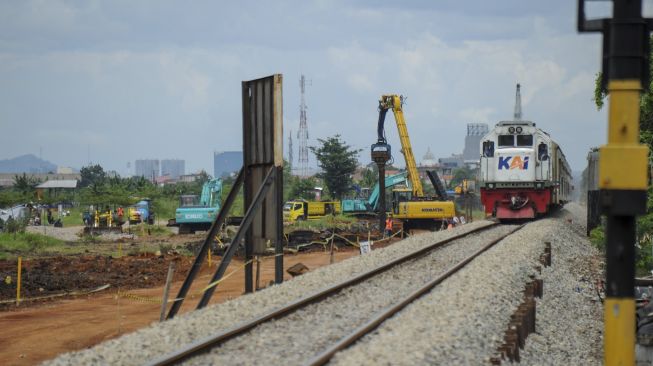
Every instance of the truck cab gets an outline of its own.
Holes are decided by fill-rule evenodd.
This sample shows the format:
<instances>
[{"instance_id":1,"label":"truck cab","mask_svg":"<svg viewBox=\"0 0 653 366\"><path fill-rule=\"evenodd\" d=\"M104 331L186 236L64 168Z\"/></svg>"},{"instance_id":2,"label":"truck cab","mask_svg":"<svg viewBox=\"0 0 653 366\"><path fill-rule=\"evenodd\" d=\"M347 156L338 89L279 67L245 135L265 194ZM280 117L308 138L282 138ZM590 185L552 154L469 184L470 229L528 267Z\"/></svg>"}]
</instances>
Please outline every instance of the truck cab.
<instances>
[{"instance_id":1,"label":"truck cab","mask_svg":"<svg viewBox=\"0 0 653 366\"><path fill-rule=\"evenodd\" d=\"M291 223L296 221L318 219L330 215L335 215L341 213L341 203L337 201L325 201L311 202L304 200L287 201L283 208L283 217L285 222L289 222Z\"/></svg>"}]
</instances>

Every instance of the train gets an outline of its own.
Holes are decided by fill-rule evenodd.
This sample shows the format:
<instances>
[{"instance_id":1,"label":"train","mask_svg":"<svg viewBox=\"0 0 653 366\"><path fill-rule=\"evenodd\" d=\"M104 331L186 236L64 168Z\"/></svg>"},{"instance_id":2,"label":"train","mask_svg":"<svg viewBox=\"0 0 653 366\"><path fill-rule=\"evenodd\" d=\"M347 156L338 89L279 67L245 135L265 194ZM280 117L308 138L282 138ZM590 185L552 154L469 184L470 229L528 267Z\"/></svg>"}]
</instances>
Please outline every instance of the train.
<instances>
[{"instance_id":1,"label":"train","mask_svg":"<svg viewBox=\"0 0 653 366\"><path fill-rule=\"evenodd\" d=\"M547 132L537 127L535 122L521 119L520 85L517 83L516 101L514 119L510 121L501 121L487 134L480 141L481 153L479 175L478 179L481 199L486 215L502 220L533 219L546 214L556 207L570 201L573 187L571 170L563 151Z\"/></svg>"}]
</instances>

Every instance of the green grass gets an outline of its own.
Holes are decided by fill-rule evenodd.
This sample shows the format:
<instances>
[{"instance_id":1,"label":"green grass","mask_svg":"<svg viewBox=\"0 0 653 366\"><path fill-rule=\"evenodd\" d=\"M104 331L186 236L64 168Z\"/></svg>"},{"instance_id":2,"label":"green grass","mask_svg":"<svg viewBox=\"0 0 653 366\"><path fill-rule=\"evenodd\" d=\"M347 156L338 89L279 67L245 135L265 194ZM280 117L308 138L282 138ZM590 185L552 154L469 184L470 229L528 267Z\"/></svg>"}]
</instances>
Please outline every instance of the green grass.
<instances>
[{"instance_id":1,"label":"green grass","mask_svg":"<svg viewBox=\"0 0 653 366\"><path fill-rule=\"evenodd\" d=\"M174 235L170 229L165 226L154 225L144 224L139 224L135 225L130 225L130 232L138 236L148 235L155 236L170 236Z\"/></svg>"},{"instance_id":2,"label":"green grass","mask_svg":"<svg viewBox=\"0 0 653 366\"><path fill-rule=\"evenodd\" d=\"M179 204L179 200L176 196L175 198L169 197L162 197L156 198L153 202L153 207L155 215L157 220L165 220L170 219L175 217L175 212Z\"/></svg>"},{"instance_id":3,"label":"green grass","mask_svg":"<svg viewBox=\"0 0 653 366\"><path fill-rule=\"evenodd\" d=\"M10 257L8 252L17 253L34 254L45 251L54 247L64 246L65 242L61 240L39 234L25 232L27 233L0 233L0 259L6 259Z\"/></svg>"},{"instance_id":4,"label":"green grass","mask_svg":"<svg viewBox=\"0 0 653 366\"><path fill-rule=\"evenodd\" d=\"M64 227L74 226L78 226L83 225L82 216L83 211L87 208L84 207L73 207L69 209L66 209L70 211L70 215L62 218L62 222ZM56 218L56 213L55 216Z\"/></svg>"}]
</instances>

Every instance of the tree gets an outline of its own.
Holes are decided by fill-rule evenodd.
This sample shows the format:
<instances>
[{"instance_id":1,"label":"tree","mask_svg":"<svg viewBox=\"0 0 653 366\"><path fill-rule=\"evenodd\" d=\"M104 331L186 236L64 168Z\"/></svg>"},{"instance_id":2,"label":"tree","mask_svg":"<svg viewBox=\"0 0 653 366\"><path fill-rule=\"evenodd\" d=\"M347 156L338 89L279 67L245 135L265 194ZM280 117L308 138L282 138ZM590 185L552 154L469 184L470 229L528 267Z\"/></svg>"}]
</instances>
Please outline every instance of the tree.
<instances>
[{"instance_id":1,"label":"tree","mask_svg":"<svg viewBox=\"0 0 653 366\"><path fill-rule=\"evenodd\" d=\"M289 197L294 198L299 198L309 200L315 199L314 189L317 184L315 178L311 177L304 178L298 177L292 180L292 182L290 186Z\"/></svg>"},{"instance_id":2,"label":"tree","mask_svg":"<svg viewBox=\"0 0 653 366\"><path fill-rule=\"evenodd\" d=\"M28 176L24 173L21 175L15 175L14 178L13 188L25 196L29 196L33 194L35 190L37 185L40 184L40 180L39 180L33 176Z\"/></svg>"},{"instance_id":3,"label":"tree","mask_svg":"<svg viewBox=\"0 0 653 366\"><path fill-rule=\"evenodd\" d=\"M647 213L637 218L637 241L638 247L636 253L636 264L638 274L648 274L653 265L653 257L651 254L653 247L653 188L649 185L647 196ZM649 85L643 85L643 91L640 98L640 142L648 146L649 150L649 169L653 158L653 82L649 82ZM594 100L599 111L604 105L604 100L607 96L607 92L601 88L603 75L598 73L595 80L595 96ZM592 231L592 235L597 239L591 241L597 244L602 243L604 239L603 228L599 227ZM653 76L653 63L649 62L649 70ZM649 44L653 46L653 36L649 40ZM653 47L652 49L650 56L653 57Z\"/></svg>"},{"instance_id":4,"label":"tree","mask_svg":"<svg viewBox=\"0 0 653 366\"><path fill-rule=\"evenodd\" d=\"M83 188L91 185L100 186L104 184L106 180L106 174L102 167L99 164L87 166L80 169L80 173L81 179L79 187Z\"/></svg>"},{"instance_id":5,"label":"tree","mask_svg":"<svg viewBox=\"0 0 653 366\"><path fill-rule=\"evenodd\" d=\"M470 169L467 167L460 167L462 168L455 169L453 172L453 176L449 184L451 188L455 187L460 184L461 184L464 179L473 179L474 177L474 172Z\"/></svg>"},{"instance_id":6,"label":"tree","mask_svg":"<svg viewBox=\"0 0 653 366\"><path fill-rule=\"evenodd\" d=\"M361 181L359 183L361 187L371 188L377 183L378 177L378 169L376 165L375 165L371 168L366 168L363 172Z\"/></svg>"},{"instance_id":7,"label":"tree","mask_svg":"<svg viewBox=\"0 0 653 366\"><path fill-rule=\"evenodd\" d=\"M324 140L318 139L320 146L316 147L310 147L310 149L315 155L318 162L318 166L322 169L321 173L317 174L317 177L323 180L332 198L341 199L350 189L352 185L352 176L355 171L358 164L357 156L361 150L355 150L340 139L340 135L335 135Z\"/></svg>"},{"instance_id":8,"label":"tree","mask_svg":"<svg viewBox=\"0 0 653 366\"><path fill-rule=\"evenodd\" d=\"M206 171L202 170L198 173L199 177L195 182L196 182L201 186L205 183L211 179L211 177Z\"/></svg>"}]
</instances>

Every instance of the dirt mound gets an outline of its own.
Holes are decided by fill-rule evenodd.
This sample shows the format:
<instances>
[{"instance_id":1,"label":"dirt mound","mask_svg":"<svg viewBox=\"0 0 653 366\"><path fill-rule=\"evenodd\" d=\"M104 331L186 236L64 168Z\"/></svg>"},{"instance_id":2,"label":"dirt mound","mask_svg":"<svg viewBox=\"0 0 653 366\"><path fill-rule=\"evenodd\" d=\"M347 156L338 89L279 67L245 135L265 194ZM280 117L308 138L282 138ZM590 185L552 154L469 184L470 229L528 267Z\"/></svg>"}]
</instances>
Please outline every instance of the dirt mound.
<instances>
[{"instance_id":1,"label":"dirt mound","mask_svg":"<svg viewBox=\"0 0 653 366\"><path fill-rule=\"evenodd\" d=\"M23 261L21 292L21 297L26 298L44 296L66 292L93 289L109 283L114 288L120 287L126 289L160 286L164 283L170 261L177 261L175 269L175 281L184 279L188 272L193 259L176 255L156 256L149 254L136 256L127 256L120 258L113 258L109 256L61 256L49 258L36 258ZM17 262L13 261L0 261L0 300L7 300L15 298L16 288ZM11 280L7 281L8 276Z\"/></svg>"}]
</instances>

